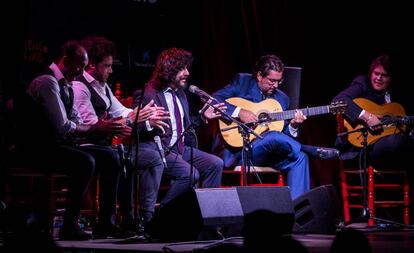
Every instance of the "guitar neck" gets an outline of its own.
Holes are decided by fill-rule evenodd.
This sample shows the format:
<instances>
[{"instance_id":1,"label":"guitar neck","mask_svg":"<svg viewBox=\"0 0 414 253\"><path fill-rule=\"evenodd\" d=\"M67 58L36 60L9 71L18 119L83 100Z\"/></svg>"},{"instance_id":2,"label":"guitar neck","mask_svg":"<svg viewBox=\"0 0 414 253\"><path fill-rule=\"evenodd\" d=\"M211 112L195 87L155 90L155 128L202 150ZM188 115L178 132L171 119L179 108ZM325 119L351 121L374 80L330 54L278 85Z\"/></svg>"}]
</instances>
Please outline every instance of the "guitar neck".
<instances>
[{"instance_id":1,"label":"guitar neck","mask_svg":"<svg viewBox=\"0 0 414 253\"><path fill-rule=\"evenodd\" d=\"M328 105L324 106L320 106L307 108L297 109L299 110L306 116L310 116L324 114L330 113L330 107L331 106ZM277 112L269 114L272 120L278 121L281 120L291 119L295 117L295 114L296 110L289 110L287 111Z\"/></svg>"},{"instance_id":2,"label":"guitar neck","mask_svg":"<svg viewBox=\"0 0 414 253\"><path fill-rule=\"evenodd\" d=\"M403 117L402 117L401 121L403 124L412 125L414 124L414 116L405 116Z\"/></svg>"}]
</instances>

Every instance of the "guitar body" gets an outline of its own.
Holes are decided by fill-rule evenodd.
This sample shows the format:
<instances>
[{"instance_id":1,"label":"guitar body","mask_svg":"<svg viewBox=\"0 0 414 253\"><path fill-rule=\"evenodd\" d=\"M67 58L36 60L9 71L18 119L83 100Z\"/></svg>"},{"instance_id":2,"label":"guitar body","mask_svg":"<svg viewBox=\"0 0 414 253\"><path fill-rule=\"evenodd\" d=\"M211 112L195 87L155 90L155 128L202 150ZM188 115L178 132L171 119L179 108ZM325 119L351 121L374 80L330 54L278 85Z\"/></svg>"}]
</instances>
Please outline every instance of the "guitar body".
<instances>
[{"instance_id":1,"label":"guitar body","mask_svg":"<svg viewBox=\"0 0 414 253\"><path fill-rule=\"evenodd\" d=\"M279 112L283 111L283 110L279 102L273 99L267 99L257 103L252 102L242 98L237 97L233 97L226 100L227 102L243 109L249 110L257 115ZM243 147L243 139L237 127L227 131L221 132L224 139L228 144L234 147ZM271 130L276 131L282 131L284 126L284 119L279 121L275 121L263 123L259 125L253 130L258 134ZM230 124L223 121L219 120L219 129L225 129L228 127L238 126L232 122ZM250 139L251 141L257 137L251 134Z\"/></svg>"},{"instance_id":2,"label":"guitar body","mask_svg":"<svg viewBox=\"0 0 414 253\"><path fill-rule=\"evenodd\" d=\"M352 100L359 106L365 110L380 117L389 116L405 116L405 111L401 104L396 103L392 103L381 105L379 105L367 99L361 98L357 98ZM394 125L388 126L383 126L384 131L377 135L372 134L372 132L368 131L367 141L368 145L373 143L383 137L386 136L401 133L399 132L405 131L405 125L398 127ZM348 135L348 141L353 145L357 147L363 147L362 143L363 137L361 132L356 132ZM347 131L352 131L366 126L363 124L352 124L345 119L344 121L344 125Z\"/></svg>"},{"instance_id":3,"label":"guitar body","mask_svg":"<svg viewBox=\"0 0 414 253\"><path fill-rule=\"evenodd\" d=\"M343 101L338 101L328 105L313 107L309 107L300 109L284 111L283 110L279 102L274 99L267 99L258 103L252 102L242 98L234 97L226 100L227 102L243 109L251 111L258 117L260 124L256 124L254 129L255 133L260 134L269 131L282 131L286 120L291 119L295 117L295 113L299 110L306 116L310 116L331 113L343 113L346 109L347 105ZM243 147L243 139L236 124L232 122L230 124L219 119L219 127L224 140L231 146L236 147ZM249 137L252 141L255 137L252 133Z\"/></svg>"}]
</instances>

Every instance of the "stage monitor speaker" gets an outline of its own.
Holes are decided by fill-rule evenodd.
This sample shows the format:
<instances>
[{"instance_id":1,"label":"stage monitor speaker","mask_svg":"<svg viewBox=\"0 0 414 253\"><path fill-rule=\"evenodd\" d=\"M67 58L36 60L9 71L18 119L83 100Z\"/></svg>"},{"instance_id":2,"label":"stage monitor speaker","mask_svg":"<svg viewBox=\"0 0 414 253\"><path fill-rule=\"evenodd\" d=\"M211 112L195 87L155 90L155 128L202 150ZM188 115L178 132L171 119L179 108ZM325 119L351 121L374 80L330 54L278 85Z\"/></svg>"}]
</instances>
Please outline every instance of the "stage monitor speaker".
<instances>
[{"instance_id":1,"label":"stage monitor speaker","mask_svg":"<svg viewBox=\"0 0 414 253\"><path fill-rule=\"evenodd\" d=\"M317 187L295 199L293 203L295 211L295 222L293 228L293 233L304 233L327 234L335 233L336 227L340 219L339 210L339 204L336 192L332 185L325 185L323 186Z\"/></svg>"},{"instance_id":2,"label":"stage monitor speaker","mask_svg":"<svg viewBox=\"0 0 414 253\"><path fill-rule=\"evenodd\" d=\"M148 227L148 233L151 237L159 239L163 241L185 241L215 239L222 239L217 232L218 228L222 228L235 226L239 227L243 222L243 212L237 192L235 188L208 188L204 189L191 189L171 201L162 207L154 216Z\"/></svg>"},{"instance_id":3,"label":"stage monitor speaker","mask_svg":"<svg viewBox=\"0 0 414 253\"><path fill-rule=\"evenodd\" d=\"M294 221L294 212L292 198L291 200L290 188L286 186L278 187L256 186L249 186L247 187L237 187L237 190L243 211L244 215L247 216L257 211L268 211L272 213L271 216L275 225L272 229L272 232L287 234L291 233ZM255 219L260 223L260 217L251 216ZM258 213L254 215L260 214Z\"/></svg>"}]
</instances>

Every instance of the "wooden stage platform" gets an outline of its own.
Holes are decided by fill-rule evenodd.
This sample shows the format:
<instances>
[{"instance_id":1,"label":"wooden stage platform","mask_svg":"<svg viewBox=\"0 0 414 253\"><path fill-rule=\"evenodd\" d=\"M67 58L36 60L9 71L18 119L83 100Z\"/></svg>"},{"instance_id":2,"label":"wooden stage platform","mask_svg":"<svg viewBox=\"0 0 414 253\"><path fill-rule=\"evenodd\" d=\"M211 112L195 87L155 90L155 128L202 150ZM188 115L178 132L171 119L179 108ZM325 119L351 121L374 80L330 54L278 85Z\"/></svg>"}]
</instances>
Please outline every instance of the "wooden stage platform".
<instances>
[{"instance_id":1,"label":"wooden stage platform","mask_svg":"<svg viewBox=\"0 0 414 253\"><path fill-rule=\"evenodd\" d=\"M203 252L203 249L209 248L213 245L224 244L235 244L239 246L243 246L243 238L239 238L227 239L223 241L209 241L191 242L169 243L159 243L137 242L132 240L128 241L116 239L93 240L87 241L55 241L63 252ZM414 252L414 229L402 229L385 231L381 230L368 229L362 230L369 240L373 253L398 252L404 253ZM295 234L291 236L305 246L309 253L328 253L335 235L305 234ZM358 252L357 247L354 252Z\"/></svg>"}]
</instances>

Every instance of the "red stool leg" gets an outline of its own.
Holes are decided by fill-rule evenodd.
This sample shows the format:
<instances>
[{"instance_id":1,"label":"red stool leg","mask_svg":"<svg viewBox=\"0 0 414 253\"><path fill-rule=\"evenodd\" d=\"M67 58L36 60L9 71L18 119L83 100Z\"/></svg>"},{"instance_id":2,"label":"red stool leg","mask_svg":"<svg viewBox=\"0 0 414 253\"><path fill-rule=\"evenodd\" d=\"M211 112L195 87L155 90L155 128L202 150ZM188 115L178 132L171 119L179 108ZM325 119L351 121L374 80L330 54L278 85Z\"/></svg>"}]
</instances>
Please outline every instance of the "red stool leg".
<instances>
[{"instance_id":1,"label":"red stool leg","mask_svg":"<svg viewBox=\"0 0 414 253\"><path fill-rule=\"evenodd\" d=\"M369 213L368 226L374 226L374 218L373 220L374 214L374 174L374 170L372 166L369 166L368 171L368 205Z\"/></svg>"}]
</instances>

